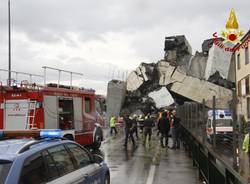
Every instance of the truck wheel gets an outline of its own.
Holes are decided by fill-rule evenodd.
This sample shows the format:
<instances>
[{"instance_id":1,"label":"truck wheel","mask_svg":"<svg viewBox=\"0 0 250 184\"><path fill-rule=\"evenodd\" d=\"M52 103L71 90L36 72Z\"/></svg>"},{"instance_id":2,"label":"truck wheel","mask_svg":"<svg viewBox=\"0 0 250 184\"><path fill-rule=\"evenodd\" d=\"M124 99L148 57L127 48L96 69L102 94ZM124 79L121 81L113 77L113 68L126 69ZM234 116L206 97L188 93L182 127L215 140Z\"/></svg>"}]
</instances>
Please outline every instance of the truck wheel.
<instances>
[{"instance_id":1,"label":"truck wheel","mask_svg":"<svg viewBox=\"0 0 250 184\"><path fill-rule=\"evenodd\" d=\"M92 148L95 149L99 149L101 145L101 143L103 139L102 134L102 130L99 128L97 128L97 129L94 136L94 141L92 145Z\"/></svg>"}]
</instances>

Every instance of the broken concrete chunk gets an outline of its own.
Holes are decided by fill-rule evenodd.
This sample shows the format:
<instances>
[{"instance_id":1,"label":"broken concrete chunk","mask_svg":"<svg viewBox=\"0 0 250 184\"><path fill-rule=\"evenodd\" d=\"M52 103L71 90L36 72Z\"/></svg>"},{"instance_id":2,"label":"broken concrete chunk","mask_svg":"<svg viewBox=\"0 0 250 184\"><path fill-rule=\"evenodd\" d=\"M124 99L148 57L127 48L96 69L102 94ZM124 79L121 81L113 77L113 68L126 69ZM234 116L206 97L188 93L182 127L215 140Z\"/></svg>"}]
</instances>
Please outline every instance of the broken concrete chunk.
<instances>
[{"instance_id":1,"label":"broken concrete chunk","mask_svg":"<svg viewBox=\"0 0 250 184\"><path fill-rule=\"evenodd\" d=\"M114 80L113 80L108 83L107 98L106 103L107 101L107 107L106 120L109 121L109 120L112 115L117 116L119 116L121 108L122 108L125 99L126 89L126 83L122 81Z\"/></svg>"},{"instance_id":2,"label":"broken concrete chunk","mask_svg":"<svg viewBox=\"0 0 250 184\"><path fill-rule=\"evenodd\" d=\"M173 83L172 88L171 86L171 91L198 103L202 103L202 100L205 99L206 103L207 106L212 108L212 104L211 102L214 95L217 99L216 104L216 108L228 108L229 106L228 102L232 99L232 91L228 89L203 80L200 80L197 78L192 77L188 76L184 77L180 72L176 71L174 75L175 78L179 78L183 80L182 81Z\"/></svg>"},{"instance_id":3,"label":"broken concrete chunk","mask_svg":"<svg viewBox=\"0 0 250 184\"><path fill-rule=\"evenodd\" d=\"M150 81L154 79L155 79L155 64L153 63L148 64L146 63L141 63L141 65L140 66L136 68L136 70L131 72L128 77L127 80L127 90L130 91L134 91L138 89L144 82Z\"/></svg>"},{"instance_id":4,"label":"broken concrete chunk","mask_svg":"<svg viewBox=\"0 0 250 184\"><path fill-rule=\"evenodd\" d=\"M181 36L175 36L165 37L165 45L164 49L165 53L164 55L164 59L169 62L173 65L177 66L178 65L182 65L181 61L187 54L187 56L191 56L192 54L192 49L189 43L186 39L184 35L179 35Z\"/></svg>"},{"instance_id":5,"label":"broken concrete chunk","mask_svg":"<svg viewBox=\"0 0 250 184\"><path fill-rule=\"evenodd\" d=\"M171 76L173 73L175 69L176 68L172 66L171 67L169 63L163 60L157 63L157 67L159 78L159 85L167 85L171 83L172 82L171 77Z\"/></svg>"},{"instance_id":6,"label":"broken concrete chunk","mask_svg":"<svg viewBox=\"0 0 250 184\"><path fill-rule=\"evenodd\" d=\"M161 89L154 91L151 92L147 95L154 100L156 108L158 109L166 107L172 105L174 102L174 100L172 96L166 88L167 87L162 87Z\"/></svg>"},{"instance_id":7,"label":"broken concrete chunk","mask_svg":"<svg viewBox=\"0 0 250 184\"><path fill-rule=\"evenodd\" d=\"M202 52L207 55L208 55L208 53L210 49L213 45L214 41L214 39L206 39L208 40L204 40L202 44Z\"/></svg>"},{"instance_id":8,"label":"broken concrete chunk","mask_svg":"<svg viewBox=\"0 0 250 184\"><path fill-rule=\"evenodd\" d=\"M235 87L235 84L232 82L222 78L220 75L220 74L217 70L214 74L209 77L208 81L218 85L226 88L231 89Z\"/></svg>"},{"instance_id":9,"label":"broken concrete chunk","mask_svg":"<svg viewBox=\"0 0 250 184\"><path fill-rule=\"evenodd\" d=\"M143 83L144 81L142 77L138 75L138 73L134 71L132 71L129 75L127 79L127 90L130 91L134 91L138 89Z\"/></svg>"},{"instance_id":10,"label":"broken concrete chunk","mask_svg":"<svg viewBox=\"0 0 250 184\"><path fill-rule=\"evenodd\" d=\"M230 64L232 53L233 52L224 51L226 50L222 49L215 45L213 45L209 51L209 55L208 57L207 64L205 72L205 79L208 80L210 76L214 74L217 70L223 78L226 79L228 78L228 75ZM229 47L230 45L231 44L226 44L226 47Z\"/></svg>"},{"instance_id":11,"label":"broken concrete chunk","mask_svg":"<svg viewBox=\"0 0 250 184\"><path fill-rule=\"evenodd\" d=\"M164 55L165 60L171 63L176 63L177 59L177 51L175 50L169 50L165 52L165 57Z\"/></svg>"},{"instance_id":12,"label":"broken concrete chunk","mask_svg":"<svg viewBox=\"0 0 250 184\"><path fill-rule=\"evenodd\" d=\"M189 43L184 35L179 35L177 36L173 36L165 37L165 44L164 51L177 49L178 47L178 51L182 51L187 53L185 54L192 54L192 49Z\"/></svg>"},{"instance_id":13,"label":"broken concrete chunk","mask_svg":"<svg viewBox=\"0 0 250 184\"><path fill-rule=\"evenodd\" d=\"M205 73L207 62L208 57L202 53L196 52L195 56L194 56L190 59L188 69L185 71L187 71L187 75L201 79L204 79L205 77Z\"/></svg>"}]
</instances>

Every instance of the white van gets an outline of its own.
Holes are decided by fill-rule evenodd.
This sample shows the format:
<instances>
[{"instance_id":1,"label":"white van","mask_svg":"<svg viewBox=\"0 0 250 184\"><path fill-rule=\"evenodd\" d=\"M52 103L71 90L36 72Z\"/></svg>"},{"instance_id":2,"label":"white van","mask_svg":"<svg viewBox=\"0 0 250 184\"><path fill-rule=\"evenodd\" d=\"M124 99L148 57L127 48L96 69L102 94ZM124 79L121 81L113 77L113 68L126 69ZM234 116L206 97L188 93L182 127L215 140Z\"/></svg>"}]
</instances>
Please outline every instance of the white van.
<instances>
[{"instance_id":1,"label":"white van","mask_svg":"<svg viewBox=\"0 0 250 184\"><path fill-rule=\"evenodd\" d=\"M216 138L218 138L223 141L230 141L232 138L233 127L232 124L232 118L231 111L229 110L215 110L216 128ZM213 110L209 110L208 113L208 119L206 125L206 132L208 140L210 143L212 140L214 135L213 126Z\"/></svg>"}]
</instances>

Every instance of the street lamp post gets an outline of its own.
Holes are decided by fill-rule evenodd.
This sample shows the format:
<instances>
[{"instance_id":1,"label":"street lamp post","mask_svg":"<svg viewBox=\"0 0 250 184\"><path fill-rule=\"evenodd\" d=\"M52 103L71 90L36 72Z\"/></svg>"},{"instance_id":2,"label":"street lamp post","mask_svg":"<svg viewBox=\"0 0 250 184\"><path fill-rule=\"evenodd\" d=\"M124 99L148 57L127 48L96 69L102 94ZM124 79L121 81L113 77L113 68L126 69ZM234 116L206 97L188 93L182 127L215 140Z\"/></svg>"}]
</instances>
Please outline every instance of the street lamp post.
<instances>
[{"instance_id":1,"label":"street lamp post","mask_svg":"<svg viewBox=\"0 0 250 184\"><path fill-rule=\"evenodd\" d=\"M9 53L8 64L8 85L11 86L11 24L10 9L10 0L8 0L8 38L9 36L8 44L9 48L8 49Z\"/></svg>"}]
</instances>

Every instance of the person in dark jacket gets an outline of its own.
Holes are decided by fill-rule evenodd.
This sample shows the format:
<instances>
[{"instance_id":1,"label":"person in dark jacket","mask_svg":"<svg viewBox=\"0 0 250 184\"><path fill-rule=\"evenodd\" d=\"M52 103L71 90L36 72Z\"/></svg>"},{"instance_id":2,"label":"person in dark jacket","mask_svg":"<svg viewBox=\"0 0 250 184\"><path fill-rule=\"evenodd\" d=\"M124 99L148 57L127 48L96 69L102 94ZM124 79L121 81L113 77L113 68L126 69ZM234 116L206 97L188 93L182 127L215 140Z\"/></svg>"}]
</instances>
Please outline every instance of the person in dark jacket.
<instances>
[{"instance_id":1,"label":"person in dark jacket","mask_svg":"<svg viewBox=\"0 0 250 184\"><path fill-rule=\"evenodd\" d=\"M176 116L176 111L173 111L172 114L173 114L172 119L173 126L172 131L173 144L172 149L180 149L180 140L181 126L180 121L181 123L181 119Z\"/></svg>"},{"instance_id":2,"label":"person in dark jacket","mask_svg":"<svg viewBox=\"0 0 250 184\"><path fill-rule=\"evenodd\" d=\"M163 140L165 137L165 146L168 147L168 136L170 129L170 122L167 116L167 112L163 112L162 115L162 116L159 120L158 125L158 129L161 134L161 146L164 147Z\"/></svg>"},{"instance_id":3,"label":"person in dark jacket","mask_svg":"<svg viewBox=\"0 0 250 184\"><path fill-rule=\"evenodd\" d=\"M133 117L132 122L133 120L133 134L134 132L137 139L138 140L139 139L138 134L138 130L137 121L137 117L134 113Z\"/></svg>"},{"instance_id":4,"label":"person in dark jacket","mask_svg":"<svg viewBox=\"0 0 250 184\"><path fill-rule=\"evenodd\" d=\"M133 122L132 118L129 118L129 115L126 115L124 119L125 125L125 141L124 145L125 149L127 149L128 139L130 138L132 142L134 147L136 146L135 141L133 135Z\"/></svg>"},{"instance_id":5,"label":"person in dark jacket","mask_svg":"<svg viewBox=\"0 0 250 184\"><path fill-rule=\"evenodd\" d=\"M149 136L148 142L149 140L149 142L151 141L152 129L154 126L154 122L152 118L151 116L150 118L150 114L148 114L145 119L144 122L144 144L146 141L147 136Z\"/></svg>"}]
</instances>

